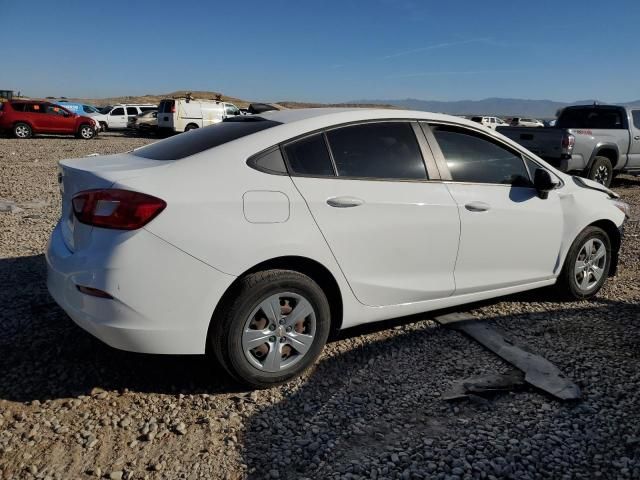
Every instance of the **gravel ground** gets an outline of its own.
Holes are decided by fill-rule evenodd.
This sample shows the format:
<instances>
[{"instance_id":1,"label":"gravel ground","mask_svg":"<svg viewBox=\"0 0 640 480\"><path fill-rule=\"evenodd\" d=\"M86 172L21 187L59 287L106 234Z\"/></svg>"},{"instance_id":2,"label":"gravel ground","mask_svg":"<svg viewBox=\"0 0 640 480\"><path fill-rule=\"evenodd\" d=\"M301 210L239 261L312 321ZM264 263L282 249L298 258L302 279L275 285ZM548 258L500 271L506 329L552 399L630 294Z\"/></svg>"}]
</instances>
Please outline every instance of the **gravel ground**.
<instances>
[{"instance_id":1,"label":"gravel ground","mask_svg":"<svg viewBox=\"0 0 640 480\"><path fill-rule=\"evenodd\" d=\"M511 367L460 333L437 326L427 315L348 331L328 345L316 369L304 378L281 387L255 392L243 391L204 358L136 355L108 348L74 325L46 294L43 250L60 211L55 162L64 158L125 151L152 141L113 133L91 141L50 137L20 141L0 137L0 200L13 202L0 217L0 478L50 479L103 477L112 479L145 478L352 478L451 479L474 478L640 478L640 318L639 254L640 179L622 176L613 187L633 206L633 219L628 223L619 272L593 303L560 303L548 300L548 291L537 291L475 306L473 312L501 329L515 341L547 357L582 387L583 400L564 404L530 388L447 403L440 397L454 382L474 375L508 371Z\"/></svg>"}]
</instances>

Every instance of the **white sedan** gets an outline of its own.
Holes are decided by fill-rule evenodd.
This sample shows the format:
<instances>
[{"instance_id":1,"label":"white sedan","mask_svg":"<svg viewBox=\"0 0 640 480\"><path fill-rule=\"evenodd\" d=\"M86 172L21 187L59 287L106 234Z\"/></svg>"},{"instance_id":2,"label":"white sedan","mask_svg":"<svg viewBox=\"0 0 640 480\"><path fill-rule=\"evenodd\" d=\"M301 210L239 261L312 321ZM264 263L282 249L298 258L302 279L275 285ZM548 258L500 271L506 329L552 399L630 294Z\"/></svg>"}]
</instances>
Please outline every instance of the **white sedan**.
<instances>
[{"instance_id":1,"label":"white sedan","mask_svg":"<svg viewBox=\"0 0 640 480\"><path fill-rule=\"evenodd\" d=\"M424 112L358 109L310 109L281 111L234 118L213 126L195 130L122 154L60 161L62 217L51 236L47 254L49 292L76 323L113 347L138 352L169 354L212 354L239 381L262 388L288 380L313 365L331 331L385 319L455 306L554 284L568 298L591 298L615 270L628 206L600 184L561 173L504 136L460 118Z\"/></svg>"}]
</instances>

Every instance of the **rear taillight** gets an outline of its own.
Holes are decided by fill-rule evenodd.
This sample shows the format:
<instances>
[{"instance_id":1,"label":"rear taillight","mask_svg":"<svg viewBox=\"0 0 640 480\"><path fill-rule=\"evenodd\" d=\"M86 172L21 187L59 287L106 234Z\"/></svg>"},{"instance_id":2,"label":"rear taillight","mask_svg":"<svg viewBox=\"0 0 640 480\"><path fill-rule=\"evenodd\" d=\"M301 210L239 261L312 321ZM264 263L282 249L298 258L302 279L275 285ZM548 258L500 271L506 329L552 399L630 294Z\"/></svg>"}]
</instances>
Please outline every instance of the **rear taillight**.
<instances>
[{"instance_id":1,"label":"rear taillight","mask_svg":"<svg viewBox=\"0 0 640 480\"><path fill-rule=\"evenodd\" d=\"M175 108L175 104L172 104L171 109L171 113L175 113L176 109Z\"/></svg>"},{"instance_id":2,"label":"rear taillight","mask_svg":"<svg viewBox=\"0 0 640 480\"><path fill-rule=\"evenodd\" d=\"M571 134L565 134L562 139L562 148L564 153L571 153L575 145L575 136Z\"/></svg>"},{"instance_id":3,"label":"rear taillight","mask_svg":"<svg viewBox=\"0 0 640 480\"><path fill-rule=\"evenodd\" d=\"M115 229L132 230L140 228L148 223L160 213L166 206L166 202L160 199L146 194L124 190L114 189L86 190L75 195L72 200L73 210L77 219L82 223L98 227Z\"/></svg>"}]
</instances>

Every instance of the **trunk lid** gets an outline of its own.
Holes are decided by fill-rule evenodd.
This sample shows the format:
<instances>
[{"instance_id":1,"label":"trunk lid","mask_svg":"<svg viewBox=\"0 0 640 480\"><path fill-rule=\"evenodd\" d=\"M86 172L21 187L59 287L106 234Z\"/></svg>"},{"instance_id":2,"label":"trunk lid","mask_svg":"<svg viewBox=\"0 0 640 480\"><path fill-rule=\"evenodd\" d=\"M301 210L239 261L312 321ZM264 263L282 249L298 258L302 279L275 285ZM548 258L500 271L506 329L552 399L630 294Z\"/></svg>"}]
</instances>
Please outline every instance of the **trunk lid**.
<instances>
[{"instance_id":1,"label":"trunk lid","mask_svg":"<svg viewBox=\"0 0 640 480\"><path fill-rule=\"evenodd\" d=\"M151 160L126 153L120 154L103 156L99 155L76 159L63 160L59 162L58 181L62 197L61 220L62 232L65 244L70 251L74 252L81 249L89 244L94 227L79 222L73 213L72 198L78 193L85 190L110 188L116 182L124 179L142 175L151 168L164 168L173 162Z\"/></svg>"}]
</instances>

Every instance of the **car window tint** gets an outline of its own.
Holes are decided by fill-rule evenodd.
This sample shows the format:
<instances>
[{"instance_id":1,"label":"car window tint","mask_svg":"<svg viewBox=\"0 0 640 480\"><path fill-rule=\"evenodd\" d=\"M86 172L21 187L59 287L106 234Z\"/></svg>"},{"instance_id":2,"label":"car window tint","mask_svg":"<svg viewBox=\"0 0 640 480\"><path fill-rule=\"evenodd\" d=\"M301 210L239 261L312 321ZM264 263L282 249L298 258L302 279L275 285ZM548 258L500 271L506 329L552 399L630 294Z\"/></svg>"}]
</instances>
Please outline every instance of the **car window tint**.
<instances>
[{"instance_id":1,"label":"car window tint","mask_svg":"<svg viewBox=\"0 0 640 480\"><path fill-rule=\"evenodd\" d=\"M411 124L407 122L379 122L350 126L328 131L327 136L337 169L338 176L387 179L426 179L427 175L425 165Z\"/></svg>"},{"instance_id":2,"label":"car window tint","mask_svg":"<svg viewBox=\"0 0 640 480\"><path fill-rule=\"evenodd\" d=\"M640 129L640 110L633 110L632 113L634 126L638 129Z\"/></svg>"},{"instance_id":3,"label":"car window tint","mask_svg":"<svg viewBox=\"0 0 640 480\"><path fill-rule=\"evenodd\" d=\"M131 153L136 156L157 160L176 160L190 156L240 138L282 124L278 122L264 119L260 117L233 117L233 121L226 120L220 123L206 127L192 130L154 143L135 150Z\"/></svg>"},{"instance_id":4,"label":"car window tint","mask_svg":"<svg viewBox=\"0 0 640 480\"><path fill-rule=\"evenodd\" d=\"M141 112L145 112L157 110L157 107L153 106L147 106L145 107L139 107Z\"/></svg>"},{"instance_id":5,"label":"car window tint","mask_svg":"<svg viewBox=\"0 0 640 480\"><path fill-rule=\"evenodd\" d=\"M565 108L558 119L556 126L560 128L582 128L605 129L620 129L625 128L620 108L601 107L596 106L594 107L585 107Z\"/></svg>"},{"instance_id":6,"label":"car window tint","mask_svg":"<svg viewBox=\"0 0 640 480\"><path fill-rule=\"evenodd\" d=\"M48 106L47 104L45 110L47 114L64 116L66 112L65 110L58 106L49 104Z\"/></svg>"},{"instance_id":7,"label":"car window tint","mask_svg":"<svg viewBox=\"0 0 640 480\"><path fill-rule=\"evenodd\" d=\"M432 130L445 158L453 180L463 182L521 185L530 185L530 180L522 158L518 153L501 145L484 135L462 128L443 126L434 126Z\"/></svg>"},{"instance_id":8,"label":"car window tint","mask_svg":"<svg viewBox=\"0 0 640 480\"><path fill-rule=\"evenodd\" d=\"M126 107L127 115L138 115L138 111L136 107Z\"/></svg>"},{"instance_id":9,"label":"car window tint","mask_svg":"<svg viewBox=\"0 0 640 480\"><path fill-rule=\"evenodd\" d=\"M26 104L22 103L15 103L11 105L13 110L15 111L24 112L26 109Z\"/></svg>"},{"instance_id":10,"label":"car window tint","mask_svg":"<svg viewBox=\"0 0 640 480\"><path fill-rule=\"evenodd\" d=\"M334 176L333 166L326 145L323 134L317 134L286 145L284 149L292 173L303 175Z\"/></svg>"},{"instance_id":11,"label":"car window tint","mask_svg":"<svg viewBox=\"0 0 640 480\"><path fill-rule=\"evenodd\" d=\"M278 174L287 174L287 170L280 148L276 147L271 149L267 152L263 152L251 158L248 163L251 167L267 173Z\"/></svg>"},{"instance_id":12,"label":"car window tint","mask_svg":"<svg viewBox=\"0 0 640 480\"><path fill-rule=\"evenodd\" d=\"M33 113L45 113L46 109L44 104L36 103L30 103L26 105L26 107L25 111Z\"/></svg>"},{"instance_id":13,"label":"car window tint","mask_svg":"<svg viewBox=\"0 0 640 480\"><path fill-rule=\"evenodd\" d=\"M123 107L119 107L114 109L110 112L110 115L114 115L115 116L120 115L124 115L124 109Z\"/></svg>"}]
</instances>

